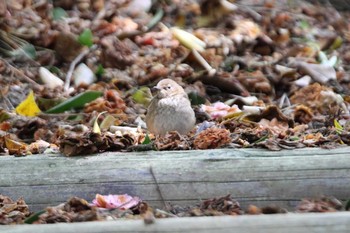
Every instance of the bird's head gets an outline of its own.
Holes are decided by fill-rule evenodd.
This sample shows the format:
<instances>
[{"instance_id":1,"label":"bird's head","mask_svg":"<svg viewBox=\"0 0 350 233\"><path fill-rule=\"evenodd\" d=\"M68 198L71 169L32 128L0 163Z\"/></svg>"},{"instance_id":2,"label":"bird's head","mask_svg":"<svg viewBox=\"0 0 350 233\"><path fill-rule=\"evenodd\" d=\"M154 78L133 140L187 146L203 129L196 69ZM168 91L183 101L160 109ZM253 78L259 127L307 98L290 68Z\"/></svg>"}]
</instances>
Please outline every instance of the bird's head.
<instances>
[{"instance_id":1,"label":"bird's head","mask_svg":"<svg viewBox=\"0 0 350 233\"><path fill-rule=\"evenodd\" d=\"M159 98L165 98L178 95L182 95L186 93L185 92L183 88L178 84L174 81L170 79L164 79L159 82L158 83L153 89L157 94L155 95Z\"/></svg>"}]
</instances>

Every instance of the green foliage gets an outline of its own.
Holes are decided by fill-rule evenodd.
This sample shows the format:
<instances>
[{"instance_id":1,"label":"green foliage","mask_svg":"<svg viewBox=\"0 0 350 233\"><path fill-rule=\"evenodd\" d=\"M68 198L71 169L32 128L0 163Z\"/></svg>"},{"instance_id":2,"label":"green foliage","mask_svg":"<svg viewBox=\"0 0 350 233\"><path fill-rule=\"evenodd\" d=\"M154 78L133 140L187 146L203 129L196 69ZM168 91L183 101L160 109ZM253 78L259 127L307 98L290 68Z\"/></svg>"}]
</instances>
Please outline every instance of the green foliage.
<instances>
[{"instance_id":1,"label":"green foliage","mask_svg":"<svg viewBox=\"0 0 350 233\"><path fill-rule=\"evenodd\" d=\"M39 216L46 212L46 210L42 210L40 211L35 213L24 220L24 223L29 224L31 224L39 219Z\"/></svg>"},{"instance_id":2,"label":"green foliage","mask_svg":"<svg viewBox=\"0 0 350 233\"><path fill-rule=\"evenodd\" d=\"M0 122L2 122L6 120L11 118L11 115L3 109L0 109Z\"/></svg>"},{"instance_id":3,"label":"green foliage","mask_svg":"<svg viewBox=\"0 0 350 233\"><path fill-rule=\"evenodd\" d=\"M151 140L148 134L149 133L147 133L143 142L142 143L143 145L147 145L151 143Z\"/></svg>"},{"instance_id":4,"label":"green foliage","mask_svg":"<svg viewBox=\"0 0 350 233\"><path fill-rule=\"evenodd\" d=\"M82 45L84 45L90 47L93 45L93 35L91 30L90 29L85 29L79 36L78 38L78 42Z\"/></svg>"},{"instance_id":5,"label":"green foliage","mask_svg":"<svg viewBox=\"0 0 350 233\"><path fill-rule=\"evenodd\" d=\"M31 59L35 59L37 54L36 55L36 50L34 46L31 44L28 43L24 44L20 47L8 53L12 57L23 57L23 56L27 57Z\"/></svg>"},{"instance_id":6,"label":"green foliage","mask_svg":"<svg viewBox=\"0 0 350 233\"><path fill-rule=\"evenodd\" d=\"M59 7L55 7L54 9L53 7L52 14L53 20L56 21L62 20L62 19L67 17L68 15L67 13L63 8Z\"/></svg>"},{"instance_id":7,"label":"green foliage","mask_svg":"<svg viewBox=\"0 0 350 233\"><path fill-rule=\"evenodd\" d=\"M104 67L100 64L99 64L95 72L95 74L97 77L101 77L105 72L105 71Z\"/></svg>"},{"instance_id":8,"label":"green foliage","mask_svg":"<svg viewBox=\"0 0 350 233\"><path fill-rule=\"evenodd\" d=\"M340 124L335 118L334 120L334 126L336 130L337 135L338 134L341 134L343 132L343 128Z\"/></svg>"},{"instance_id":9,"label":"green foliage","mask_svg":"<svg viewBox=\"0 0 350 233\"><path fill-rule=\"evenodd\" d=\"M188 95L189 98L191 102L191 105L198 105L205 104L206 101L205 98L204 98L197 93L195 92L190 92Z\"/></svg>"},{"instance_id":10,"label":"green foliage","mask_svg":"<svg viewBox=\"0 0 350 233\"><path fill-rule=\"evenodd\" d=\"M133 100L137 103L144 105L146 107L148 106L152 98L152 94L149 88L147 87L141 87L141 88L134 92L132 96Z\"/></svg>"},{"instance_id":11,"label":"green foliage","mask_svg":"<svg viewBox=\"0 0 350 233\"><path fill-rule=\"evenodd\" d=\"M42 111L45 111L59 104L65 100L61 98L53 98L55 99L50 98L36 97L36 101L39 107Z\"/></svg>"},{"instance_id":12,"label":"green foliage","mask_svg":"<svg viewBox=\"0 0 350 233\"><path fill-rule=\"evenodd\" d=\"M346 211L349 211L350 209L350 201L349 199L346 203L345 208Z\"/></svg>"},{"instance_id":13,"label":"green foliage","mask_svg":"<svg viewBox=\"0 0 350 233\"><path fill-rule=\"evenodd\" d=\"M160 8L159 8L154 16L149 22L147 25L147 29L149 30L156 26L158 22L162 19L164 15L164 11Z\"/></svg>"},{"instance_id":14,"label":"green foliage","mask_svg":"<svg viewBox=\"0 0 350 233\"><path fill-rule=\"evenodd\" d=\"M310 28L310 25L308 21L304 20L303 20L299 22L299 25L301 29L306 30Z\"/></svg>"},{"instance_id":15,"label":"green foliage","mask_svg":"<svg viewBox=\"0 0 350 233\"><path fill-rule=\"evenodd\" d=\"M51 73L56 74L60 74L61 72L61 70L56 66L49 66L51 67L46 67Z\"/></svg>"},{"instance_id":16,"label":"green foliage","mask_svg":"<svg viewBox=\"0 0 350 233\"><path fill-rule=\"evenodd\" d=\"M339 48L343 45L344 41L339 35L334 41L331 46L330 45L329 51L331 51L335 50Z\"/></svg>"},{"instance_id":17,"label":"green foliage","mask_svg":"<svg viewBox=\"0 0 350 233\"><path fill-rule=\"evenodd\" d=\"M60 113L76 108L83 108L85 104L90 102L101 96L102 96L102 92L96 91L87 91L85 92L80 94L69 99L65 101L46 111L46 113Z\"/></svg>"}]
</instances>

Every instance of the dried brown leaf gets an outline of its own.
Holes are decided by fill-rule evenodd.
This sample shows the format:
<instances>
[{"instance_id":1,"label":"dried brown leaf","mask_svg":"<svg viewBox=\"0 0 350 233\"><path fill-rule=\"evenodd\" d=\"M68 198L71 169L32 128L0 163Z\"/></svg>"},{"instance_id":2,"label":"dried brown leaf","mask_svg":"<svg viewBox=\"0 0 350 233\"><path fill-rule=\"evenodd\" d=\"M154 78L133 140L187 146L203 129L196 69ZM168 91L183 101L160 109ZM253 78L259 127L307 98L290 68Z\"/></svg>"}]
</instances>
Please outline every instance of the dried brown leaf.
<instances>
[{"instance_id":1,"label":"dried brown leaf","mask_svg":"<svg viewBox=\"0 0 350 233\"><path fill-rule=\"evenodd\" d=\"M197 149L213 149L222 147L226 145L231 142L230 133L228 130L219 128L210 128L203 131L197 135L194 141L194 148Z\"/></svg>"}]
</instances>

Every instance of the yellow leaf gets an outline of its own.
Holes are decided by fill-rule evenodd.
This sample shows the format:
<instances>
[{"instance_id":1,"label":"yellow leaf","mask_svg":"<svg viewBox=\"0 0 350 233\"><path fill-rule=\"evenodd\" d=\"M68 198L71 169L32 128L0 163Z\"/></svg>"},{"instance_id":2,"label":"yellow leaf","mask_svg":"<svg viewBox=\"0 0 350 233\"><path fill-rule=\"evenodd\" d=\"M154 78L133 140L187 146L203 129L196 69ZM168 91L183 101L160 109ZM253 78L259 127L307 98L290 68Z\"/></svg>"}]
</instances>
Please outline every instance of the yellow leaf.
<instances>
[{"instance_id":1,"label":"yellow leaf","mask_svg":"<svg viewBox=\"0 0 350 233\"><path fill-rule=\"evenodd\" d=\"M103 130L107 130L111 127L110 126L114 125L114 124L117 120L116 118L111 115L107 115L103 120L100 125L100 128Z\"/></svg>"},{"instance_id":2,"label":"yellow leaf","mask_svg":"<svg viewBox=\"0 0 350 233\"><path fill-rule=\"evenodd\" d=\"M197 37L192 34L188 32L183 30L176 27L172 27L170 30L174 36L181 44L190 49L193 49L200 52L204 51L205 47L206 47L206 43Z\"/></svg>"},{"instance_id":3,"label":"yellow leaf","mask_svg":"<svg viewBox=\"0 0 350 233\"><path fill-rule=\"evenodd\" d=\"M15 154L19 155L25 151L26 151L27 147L27 145L21 142L16 142L18 141L13 140L8 137L5 136L5 145L7 149L8 149L10 154Z\"/></svg>"},{"instance_id":4,"label":"yellow leaf","mask_svg":"<svg viewBox=\"0 0 350 233\"><path fill-rule=\"evenodd\" d=\"M99 134L101 134L101 130L98 124L98 118L103 114L107 112L105 111L100 113L99 113L96 118L93 125L93 132Z\"/></svg>"},{"instance_id":5,"label":"yellow leaf","mask_svg":"<svg viewBox=\"0 0 350 233\"><path fill-rule=\"evenodd\" d=\"M17 114L30 117L33 117L39 114L41 111L37 105L35 101L35 99L33 91L30 91L30 92L25 100L20 103L15 109Z\"/></svg>"}]
</instances>

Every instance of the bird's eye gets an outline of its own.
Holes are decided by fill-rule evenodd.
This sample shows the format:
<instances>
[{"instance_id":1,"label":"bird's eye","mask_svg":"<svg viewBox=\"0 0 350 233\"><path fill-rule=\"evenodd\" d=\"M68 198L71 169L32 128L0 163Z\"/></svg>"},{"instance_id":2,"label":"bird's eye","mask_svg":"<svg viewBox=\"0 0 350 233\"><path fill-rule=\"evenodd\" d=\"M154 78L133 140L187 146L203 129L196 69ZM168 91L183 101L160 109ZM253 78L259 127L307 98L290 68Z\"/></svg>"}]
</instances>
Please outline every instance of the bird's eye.
<instances>
[{"instance_id":1,"label":"bird's eye","mask_svg":"<svg viewBox=\"0 0 350 233\"><path fill-rule=\"evenodd\" d=\"M167 90L171 89L171 86L166 86L165 89Z\"/></svg>"}]
</instances>

